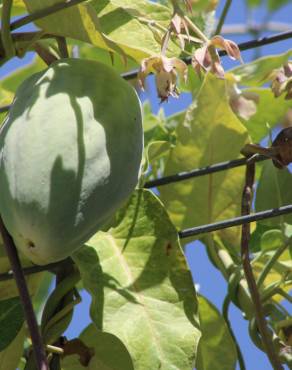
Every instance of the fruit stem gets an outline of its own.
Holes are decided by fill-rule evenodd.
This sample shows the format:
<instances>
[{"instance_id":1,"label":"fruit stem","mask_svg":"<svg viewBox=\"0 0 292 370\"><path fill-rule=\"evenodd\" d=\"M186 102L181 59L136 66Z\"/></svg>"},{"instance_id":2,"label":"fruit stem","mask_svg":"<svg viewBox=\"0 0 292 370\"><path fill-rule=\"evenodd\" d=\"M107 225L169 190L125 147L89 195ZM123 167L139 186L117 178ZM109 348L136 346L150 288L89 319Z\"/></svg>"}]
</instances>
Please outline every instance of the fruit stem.
<instances>
[{"instance_id":1,"label":"fruit stem","mask_svg":"<svg viewBox=\"0 0 292 370\"><path fill-rule=\"evenodd\" d=\"M29 293L25 278L23 273L20 261L14 242L12 238L5 227L1 217L0 218L0 231L2 235L4 246L12 268L19 294L23 307L32 342L37 368L39 370L49 370L48 365L43 343L39 330L37 320L33 308L32 302Z\"/></svg>"}]
</instances>

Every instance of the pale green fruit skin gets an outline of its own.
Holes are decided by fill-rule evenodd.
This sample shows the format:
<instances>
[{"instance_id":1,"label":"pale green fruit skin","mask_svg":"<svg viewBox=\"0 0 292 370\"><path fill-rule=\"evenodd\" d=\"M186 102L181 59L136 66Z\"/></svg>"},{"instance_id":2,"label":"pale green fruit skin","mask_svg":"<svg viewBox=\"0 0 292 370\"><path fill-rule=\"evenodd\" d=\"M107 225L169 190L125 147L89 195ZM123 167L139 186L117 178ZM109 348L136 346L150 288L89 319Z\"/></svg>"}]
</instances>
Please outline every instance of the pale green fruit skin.
<instances>
[{"instance_id":1,"label":"pale green fruit skin","mask_svg":"<svg viewBox=\"0 0 292 370\"><path fill-rule=\"evenodd\" d=\"M137 184L142 156L143 144L142 115L140 102L135 90L111 68L95 61L72 59L64 59L54 63L46 70L30 77L19 88L9 114L0 131L0 210L3 220L17 247L33 262L40 265L58 261L67 257L85 242L107 221L129 196Z\"/></svg>"}]
</instances>

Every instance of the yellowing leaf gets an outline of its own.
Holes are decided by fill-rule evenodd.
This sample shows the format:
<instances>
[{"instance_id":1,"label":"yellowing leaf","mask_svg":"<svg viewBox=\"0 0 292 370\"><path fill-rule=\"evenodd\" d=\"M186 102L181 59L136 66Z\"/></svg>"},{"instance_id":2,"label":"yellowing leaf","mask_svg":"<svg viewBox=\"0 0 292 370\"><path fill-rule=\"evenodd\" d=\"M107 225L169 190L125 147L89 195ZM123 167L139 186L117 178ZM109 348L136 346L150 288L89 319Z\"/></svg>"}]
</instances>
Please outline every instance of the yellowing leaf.
<instances>
[{"instance_id":1,"label":"yellowing leaf","mask_svg":"<svg viewBox=\"0 0 292 370\"><path fill-rule=\"evenodd\" d=\"M26 13L26 8L24 3L23 0L13 0L12 8L11 13L12 16L18 16ZM2 12L2 6L3 1L1 0L0 3L0 16Z\"/></svg>"},{"instance_id":2,"label":"yellowing leaf","mask_svg":"<svg viewBox=\"0 0 292 370\"><path fill-rule=\"evenodd\" d=\"M168 9L158 4L153 4L149 5L148 1L140 1L131 6L126 2L112 3L108 1L93 1L79 4L71 7L65 10L59 11L52 15L35 21L37 25L46 32L70 38L89 43L106 50L114 51L123 55L127 55L138 61L160 51L160 44L157 38L157 32L162 37L163 33L151 25L152 19L147 13L154 14L155 8L162 18L168 19L166 15L170 17ZM55 0L24 0L30 13L51 5L57 2ZM180 50L171 43L173 49ZM140 5L140 12L136 11Z\"/></svg>"},{"instance_id":3,"label":"yellowing leaf","mask_svg":"<svg viewBox=\"0 0 292 370\"><path fill-rule=\"evenodd\" d=\"M224 368L224 370L234 370L237 358L236 348L225 321L215 306L204 297L199 295L198 297L199 303L199 314L202 333L202 336L199 343L198 358L196 365L196 370L212 370Z\"/></svg>"},{"instance_id":4,"label":"yellowing leaf","mask_svg":"<svg viewBox=\"0 0 292 370\"><path fill-rule=\"evenodd\" d=\"M184 121L179 123L176 129L177 139L177 145L172 149L166 163L165 175L169 175L211 165L217 163L234 159L240 156L240 151L248 137L246 130L230 108L226 91L225 81L208 74L197 97L187 111ZM245 169L241 167L180 182L160 187L161 196L173 222L180 229L206 224L240 215L241 195ZM237 229L231 228L219 232L220 236L229 239L234 243L234 237L238 236Z\"/></svg>"},{"instance_id":5,"label":"yellowing leaf","mask_svg":"<svg viewBox=\"0 0 292 370\"><path fill-rule=\"evenodd\" d=\"M259 84L263 84L269 80L270 73L276 68L280 68L283 64L287 62L292 55L292 50L288 50L287 52L282 54L262 57L250 63L244 64L231 70L231 71L236 77L241 85L254 86L258 86Z\"/></svg>"},{"instance_id":6,"label":"yellowing leaf","mask_svg":"<svg viewBox=\"0 0 292 370\"><path fill-rule=\"evenodd\" d=\"M135 370L155 369L168 370L192 370L200 333L198 328L196 295L191 277L178 242L177 233L159 200L149 191L141 190L134 193L125 208L118 214L115 225L107 233L99 232L82 248L73 254L73 258L80 270L83 283L94 299L91 308L91 316L96 324L100 325L100 316L103 315L103 330L117 336L124 344L128 350L133 360Z\"/></svg>"},{"instance_id":7,"label":"yellowing leaf","mask_svg":"<svg viewBox=\"0 0 292 370\"><path fill-rule=\"evenodd\" d=\"M254 88L249 88L243 91L257 94L259 98L255 114L250 118L246 121L242 120L243 125L247 128L249 135L251 136L252 142L257 143L261 141L264 137L269 135L269 129L267 125L271 128L279 124L283 119L285 115L289 108L292 108L292 100L284 100L284 95L277 98L274 97L272 92L270 88L260 88L252 87Z\"/></svg>"}]
</instances>

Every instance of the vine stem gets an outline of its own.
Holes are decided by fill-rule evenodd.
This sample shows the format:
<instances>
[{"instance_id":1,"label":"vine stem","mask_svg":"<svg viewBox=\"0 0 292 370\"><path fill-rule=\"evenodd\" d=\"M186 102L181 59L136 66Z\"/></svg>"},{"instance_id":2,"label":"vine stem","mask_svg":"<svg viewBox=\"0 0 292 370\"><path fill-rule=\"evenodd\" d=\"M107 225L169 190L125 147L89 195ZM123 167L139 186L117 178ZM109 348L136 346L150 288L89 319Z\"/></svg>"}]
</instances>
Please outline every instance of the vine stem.
<instances>
[{"instance_id":1,"label":"vine stem","mask_svg":"<svg viewBox=\"0 0 292 370\"><path fill-rule=\"evenodd\" d=\"M250 261L249 252L250 228L250 224L243 224L241 236L241 255L244 273L254 306L256 323L260 333L262 342L268 357L272 365L274 370L283 370L283 368L275 350L273 344L268 328L263 311L263 308L259 292L258 293L257 285L253 273ZM250 213L252 198L252 191L254 183L255 173L255 163L251 162L248 162L246 168L246 180L242 195L242 215L247 215Z\"/></svg>"},{"instance_id":2,"label":"vine stem","mask_svg":"<svg viewBox=\"0 0 292 370\"><path fill-rule=\"evenodd\" d=\"M19 257L14 243L12 238L5 227L1 217L0 218L0 230L3 238L4 246L12 268L16 283L18 288L20 299L22 303L26 320L29 330L32 342L35 357L38 370L47 370L49 369L45 351L42 339L39 330L38 325L29 293L25 278L22 269Z\"/></svg>"},{"instance_id":3,"label":"vine stem","mask_svg":"<svg viewBox=\"0 0 292 370\"><path fill-rule=\"evenodd\" d=\"M5 57L11 57L15 55L15 50L12 38L10 27L10 19L11 11L13 0L4 0L3 2L1 18L1 38L5 52Z\"/></svg>"},{"instance_id":4,"label":"vine stem","mask_svg":"<svg viewBox=\"0 0 292 370\"><path fill-rule=\"evenodd\" d=\"M221 15L217 26L215 31L214 35L216 35L220 34L226 18L228 12L232 2L232 0L226 0L225 5L224 7Z\"/></svg>"}]
</instances>

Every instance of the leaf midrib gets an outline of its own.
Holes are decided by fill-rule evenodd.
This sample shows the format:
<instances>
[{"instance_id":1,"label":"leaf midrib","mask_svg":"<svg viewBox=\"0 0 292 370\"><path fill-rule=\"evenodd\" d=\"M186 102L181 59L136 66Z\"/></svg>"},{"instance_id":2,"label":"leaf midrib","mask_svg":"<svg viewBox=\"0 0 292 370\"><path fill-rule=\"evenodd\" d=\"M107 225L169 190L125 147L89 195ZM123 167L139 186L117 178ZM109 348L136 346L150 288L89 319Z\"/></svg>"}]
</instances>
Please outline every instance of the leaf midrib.
<instances>
[{"instance_id":1,"label":"leaf midrib","mask_svg":"<svg viewBox=\"0 0 292 370\"><path fill-rule=\"evenodd\" d=\"M138 298L138 300L143 308L144 315L146 316L146 320L148 324L150 330L153 335L151 336L154 338L156 345L155 347L161 355L160 358L165 360L165 357L163 353L163 350L160 344L158 337L157 337L155 329L152 324L151 316L146 307L147 307L144 300L143 295L140 294L136 283L133 283L134 281L131 270L130 270L126 260L122 255L119 248L118 247L115 242L115 240L113 236L108 234L106 237L113 248L115 254L121 263L121 266L129 279L129 284L130 286L130 283L134 290L135 294Z\"/></svg>"}]
</instances>

